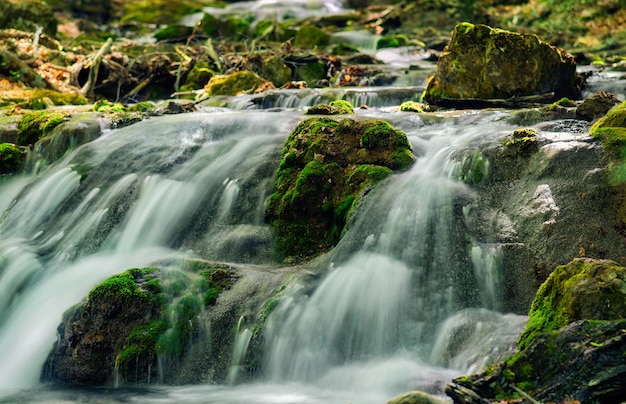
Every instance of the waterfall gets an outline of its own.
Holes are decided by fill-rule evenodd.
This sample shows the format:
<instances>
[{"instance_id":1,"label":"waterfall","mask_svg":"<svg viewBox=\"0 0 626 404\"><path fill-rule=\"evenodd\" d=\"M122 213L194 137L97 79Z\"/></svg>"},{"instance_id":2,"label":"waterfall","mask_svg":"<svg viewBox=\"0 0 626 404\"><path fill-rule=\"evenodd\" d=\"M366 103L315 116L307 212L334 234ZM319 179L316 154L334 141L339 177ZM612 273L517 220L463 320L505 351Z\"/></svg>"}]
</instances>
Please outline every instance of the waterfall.
<instances>
[{"instance_id":1,"label":"waterfall","mask_svg":"<svg viewBox=\"0 0 626 404\"><path fill-rule=\"evenodd\" d=\"M490 141L483 128L489 124L493 140L510 128L494 114L469 115L434 124L411 114L361 110L359 118L384 118L407 133L419 159L407 172L395 174L367 193L350 221L346 234L334 249L308 265L320 279L301 286L297 281L284 291L264 327L263 383L250 387L237 385L201 394L222 396L226 402L239 402L256 388L258 400L301 402L381 402L399 392L417 388L439 395L446 380L467 370L479 368L510 347L524 320L484 309L498 309L497 278L498 254L488 246L474 245L464 232L463 202L472 196L468 186L456 178L455 163L468 146ZM44 359L52 346L63 312L77 303L100 281L129 268L192 257L273 267L271 229L264 221L264 202L270 193L281 147L288 134L303 117L302 112L218 111L152 118L129 127L109 132L35 174L18 175L0 184L0 353L0 389L35 387ZM229 356L230 382L238 383L254 332L241 317ZM222 335L212 324L204 339ZM164 394L178 394L174 387L159 391ZM159 366L168 366L167 358L160 358Z\"/></svg>"},{"instance_id":2,"label":"waterfall","mask_svg":"<svg viewBox=\"0 0 626 404\"><path fill-rule=\"evenodd\" d=\"M279 305L270 317L267 329L267 370L272 380L313 381L327 387L355 382L354 368L370 370L360 387L376 385L389 394L416 388L440 394L440 386L433 374L445 373L444 369L475 370L489 362L489 352L509 349L524 321L520 316L505 317L498 313L476 308L498 309L500 298L496 290L498 265L497 249L473 247L464 230L462 202L471 196L469 188L457 178L455 158L470 145L485 141L479 125L469 129L462 124L429 126L419 121L401 123L421 155L416 163L408 172L390 177L383 185L367 194L339 244L325 259L329 272L314 292L299 289ZM472 329L462 342L473 348L471 355L457 357L451 349L463 349L449 343L462 319L469 326L476 323L485 324ZM384 371L394 374L386 385ZM348 368L351 373L350 382L344 377Z\"/></svg>"}]
</instances>

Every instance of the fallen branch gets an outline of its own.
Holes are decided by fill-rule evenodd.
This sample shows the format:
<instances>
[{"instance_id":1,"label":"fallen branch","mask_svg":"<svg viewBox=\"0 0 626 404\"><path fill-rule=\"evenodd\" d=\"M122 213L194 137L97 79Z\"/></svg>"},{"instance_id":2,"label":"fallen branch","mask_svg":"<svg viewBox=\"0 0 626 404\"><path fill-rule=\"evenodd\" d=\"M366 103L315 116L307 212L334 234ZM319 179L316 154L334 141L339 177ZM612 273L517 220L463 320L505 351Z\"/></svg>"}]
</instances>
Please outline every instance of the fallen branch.
<instances>
[{"instance_id":1,"label":"fallen branch","mask_svg":"<svg viewBox=\"0 0 626 404\"><path fill-rule=\"evenodd\" d=\"M459 99L455 98L439 98L434 101L435 105L447 108L466 109L499 108L523 108L537 106L537 104L544 104L552 102L554 99L554 93L546 93L546 94L526 96L516 96L505 99L490 99L468 98Z\"/></svg>"},{"instance_id":2,"label":"fallen branch","mask_svg":"<svg viewBox=\"0 0 626 404\"><path fill-rule=\"evenodd\" d=\"M90 99L93 99L94 90L98 76L98 72L101 62L103 58L110 50L113 42L112 38L108 38L107 40L94 57L89 69L88 79L84 86L80 89L80 94Z\"/></svg>"}]
</instances>

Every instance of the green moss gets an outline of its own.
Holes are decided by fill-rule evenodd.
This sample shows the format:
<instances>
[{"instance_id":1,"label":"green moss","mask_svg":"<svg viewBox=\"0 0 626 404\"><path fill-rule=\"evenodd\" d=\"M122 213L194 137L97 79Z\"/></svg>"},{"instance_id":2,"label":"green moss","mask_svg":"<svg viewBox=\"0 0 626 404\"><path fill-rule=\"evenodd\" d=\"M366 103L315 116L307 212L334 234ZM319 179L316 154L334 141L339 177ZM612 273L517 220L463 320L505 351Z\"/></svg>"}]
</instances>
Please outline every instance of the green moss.
<instances>
[{"instance_id":1,"label":"green moss","mask_svg":"<svg viewBox=\"0 0 626 404\"><path fill-rule=\"evenodd\" d=\"M530 128L517 129L509 136L503 139L502 143L504 146L508 154L516 156L517 155L526 155L537 150L538 150L538 145L537 130Z\"/></svg>"},{"instance_id":2,"label":"green moss","mask_svg":"<svg viewBox=\"0 0 626 404\"><path fill-rule=\"evenodd\" d=\"M354 110L353 106L348 101L342 100L335 100L327 104L320 104L310 107L306 112L307 115L332 115L353 114Z\"/></svg>"},{"instance_id":3,"label":"green moss","mask_svg":"<svg viewBox=\"0 0 626 404\"><path fill-rule=\"evenodd\" d=\"M310 24L305 24L300 27L295 36L294 41L294 46L301 48L305 48L312 49L328 45L330 39L330 35L323 30L317 27Z\"/></svg>"},{"instance_id":4,"label":"green moss","mask_svg":"<svg viewBox=\"0 0 626 404\"><path fill-rule=\"evenodd\" d=\"M422 113L425 111L425 107L423 104L413 101L405 101L400 105L400 109L401 111Z\"/></svg>"},{"instance_id":5,"label":"green moss","mask_svg":"<svg viewBox=\"0 0 626 404\"><path fill-rule=\"evenodd\" d=\"M186 15L201 11L205 5L203 1L195 0L136 0L124 2L122 21L127 22L135 21L144 23L163 24L171 24L176 22Z\"/></svg>"},{"instance_id":6,"label":"green moss","mask_svg":"<svg viewBox=\"0 0 626 404\"><path fill-rule=\"evenodd\" d=\"M216 95L235 95L242 92L252 92L259 88L264 82L264 80L253 72L246 70L244 70L228 75L213 76L205 87L206 94L211 96Z\"/></svg>"},{"instance_id":7,"label":"green moss","mask_svg":"<svg viewBox=\"0 0 626 404\"><path fill-rule=\"evenodd\" d=\"M326 70L323 62L318 60L313 62L298 66L295 71L295 75L297 80L305 81L309 87L316 87L317 83L321 80L326 79Z\"/></svg>"},{"instance_id":8,"label":"green moss","mask_svg":"<svg viewBox=\"0 0 626 404\"><path fill-rule=\"evenodd\" d=\"M475 152L465 156L461 164L460 173L461 180L469 184L475 184L479 183L487 176L489 169L489 162L485 156L479 151L475 151Z\"/></svg>"},{"instance_id":9,"label":"green moss","mask_svg":"<svg viewBox=\"0 0 626 404\"><path fill-rule=\"evenodd\" d=\"M125 340L123 344L118 350L116 361L119 367L124 367L127 365L135 365L142 355L148 359L153 357L156 353L155 349L157 341L166 329L167 326L165 320L156 320L148 323L137 326Z\"/></svg>"},{"instance_id":10,"label":"green moss","mask_svg":"<svg viewBox=\"0 0 626 404\"><path fill-rule=\"evenodd\" d=\"M377 43L377 49L389 48L393 48L400 47L408 45L409 41L405 35L401 34L393 35L384 36L379 39Z\"/></svg>"},{"instance_id":11,"label":"green moss","mask_svg":"<svg viewBox=\"0 0 626 404\"><path fill-rule=\"evenodd\" d=\"M553 103L553 105L564 107L575 107L578 105L567 97L564 97L560 99Z\"/></svg>"},{"instance_id":12,"label":"green moss","mask_svg":"<svg viewBox=\"0 0 626 404\"><path fill-rule=\"evenodd\" d=\"M9 143L0 143L0 173L2 174L15 172L21 164L21 153L19 149L16 145Z\"/></svg>"},{"instance_id":13,"label":"green moss","mask_svg":"<svg viewBox=\"0 0 626 404\"><path fill-rule=\"evenodd\" d=\"M603 260L577 259L567 264L556 268L540 288L532 304L526 329L520 334L518 346L520 350L526 349L537 335L558 329L576 320L585 319L606 320L623 318L626 311L626 268L620 266L614 262Z\"/></svg>"},{"instance_id":14,"label":"green moss","mask_svg":"<svg viewBox=\"0 0 626 404\"><path fill-rule=\"evenodd\" d=\"M19 145L27 145L36 143L41 138L47 135L57 126L66 121L67 115L63 113L53 112L37 111L28 113L22 116L18 122L18 132L16 142Z\"/></svg>"},{"instance_id":15,"label":"green moss","mask_svg":"<svg viewBox=\"0 0 626 404\"><path fill-rule=\"evenodd\" d=\"M123 104L110 102L106 100L98 100L93 105L90 110L95 112L112 113L119 113L126 112L126 108Z\"/></svg>"},{"instance_id":16,"label":"green moss","mask_svg":"<svg viewBox=\"0 0 626 404\"><path fill-rule=\"evenodd\" d=\"M274 190L267 203L267 217L274 227L278 260L290 257L298 259L313 256L332 247L340 238L346 227L351 213L367 189L390 174L393 169L404 169L415 161L405 134L384 121L344 119L338 122L329 117L304 119L290 134L283 148ZM363 144L363 138L366 134L372 140L367 150Z\"/></svg>"}]
</instances>

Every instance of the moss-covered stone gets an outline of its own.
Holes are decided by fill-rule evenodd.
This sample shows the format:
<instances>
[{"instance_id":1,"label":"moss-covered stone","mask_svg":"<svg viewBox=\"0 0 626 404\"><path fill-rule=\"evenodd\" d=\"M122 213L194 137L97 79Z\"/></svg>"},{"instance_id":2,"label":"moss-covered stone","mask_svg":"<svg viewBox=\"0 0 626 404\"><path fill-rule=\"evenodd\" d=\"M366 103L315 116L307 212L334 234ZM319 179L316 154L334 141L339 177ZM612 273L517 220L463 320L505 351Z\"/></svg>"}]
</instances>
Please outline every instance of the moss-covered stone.
<instances>
[{"instance_id":1,"label":"moss-covered stone","mask_svg":"<svg viewBox=\"0 0 626 404\"><path fill-rule=\"evenodd\" d=\"M323 61L319 60L315 60L305 64L299 65L295 68L295 76L296 80L301 81L305 81L309 87L317 87L319 82L326 79L326 71L325 66Z\"/></svg>"},{"instance_id":2,"label":"moss-covered stone","mask_svg":"<svg viewBox=\"0 0 626 404\"><path fill-rule=\"evenodd\" d=\"M454 29L450 40L439 59L436 72L428 81L424 94L424 99L431 104L442 98L461 99L506 99L511 97L555 93L555 100L565 96L573 99L580 98L575 83L576 66L573 58L563 51L551 46L534 35L525 35L493 28L480 24L460 23Z\"/></svg>"},{"instance_id":3,"label":"moss-covered stone","mask_svg":"<svg viewBox=\"0 0 626 404\"><path fill-rule=\"evenodd\" d=\"M528 155L529 154L535 152L539 149L538 132L532 128L524 128L515 130L511 135L504 138L502 142L507 154L514 156Z\"/></svg>"},{"instance_id":4,"label":"moss-covered stone","mask_svg":"<svg viewBox=\"0 0 626 404\"><path fill-rule=\"evenodd\" d=\"M251 93L265 85L266 81L254 73L248 70L243 70L227 75L213 76L209 81L205 87L206 94L210 96L217 95L236 95L239 93Z\"/></svg>"},{"instance_id":5,"label":"moss-covered stone","mask_svg":"<svg viewBox=\"0 0 626 404\"><path fill-rule=\"evenodd\" d=\"M409 112L413 112L422 113L426 111L429 111L429 107L428 105L413 101L404 101L400 106L400 111Z\"/></svg>"},{"instance_id":6,"label":"moss-covered stone","mask_svg":"<svg viewBox=\"0 0 626 404\"><path fill-rule=\"evenodd\" d=\"M267 220L273 223L277 242L277 253L280 259L291 257L298 259L314 256L331 248L339 239L346 225L349 216L367 188L389 175L394 169L407 169L415 160L405 134L383 121L372 120L360 121L349 119L338 121L328 118L310 118L300 123L290 134L281 153L281 161L276 177L274 192L268 201L266 214Z\"/></svg>"},{"instance_id":7,"label":"moss-covered stone","mask_svg":"<svg viewBox=\"0 0 626 404\"><path fill-rule=\"evenodd\" d=\"M324 47L324 46L328 45L330 39L330 35L322 29L310 24L305 24L300 27L295 36L294 41L294 46L300 48L312 49Z\"/></svg>"},{"instance_id":8,"label":"moss-covered stone","mask_svg":"<svg viewBox=\"0 0 626 404\"><path fill-rule=\"evenodd\" d=\"M34 144L41 138L47 135L58 125L66 121L67 115L59 112L53 112L37 111L28 113L22 116L18 122L18 133L16 141L16 144L24 146Z\"/></svg>"},{"instance_id":9,"label":"moss-covered stone","mask_svg":"<svg viewBox=\"0 0 626 404\"><path fill-rule=\"evenodd\" d=\"M609 151L613 153L617 158L621 159L626 157L626 101L613 107L590 128L590 135L596 139L601 141Z\"/></svg>"},{"instance_id":10,"label":"moss-covered stone","mask_svg":"<svg viewBox=\"0 0 626 404\"><path fill-rule=\"evenodd\" d=\"M189 72L186 77L185 82L180 88L181 91L191 91L201 89L204 87L215 74L215 73L211 68L209 64L205 61L200 61L195 63L193 67Z\"/></svg>"},{"instance_id":11,"label":"moss-covered stone","mask_svg":"<svg viewBox=\"0 0 626 404\"><path fill-rule=\"evenodd\" d=\"M612 93L606 91L602 91L592 95L584 100L576 109L576 118L588 121L593 121L605 115L613 106L620 104L619 99Z\"/></svg>"},{"instance_id":12,"label":"moss-covered stone","mask_svg":"<svg viewBox=\"0 0 626 404\"><path fill-rule=\"evenodd\" d=\"M343 100L335 100L327 104L320 104L310 107L306 112L307 115L338 115L353 114L354 110L353 106L347 101Z\"/></svg>"},{"instance_id":13,"label":"moss-covered stone","mask_svg":"<svg viewBox=\"0 0 626 404\"><path fill-rule=\"evenodd\" d=\"M0 143L0 174L3 174L15 172L19 167L21 163L22 157L21 151L16 145L9 143Z\"/></svg>"},{"instance_id":14,"label":"moss-covered stone","mask_svg":"<svg viewBox=\"0 0 626 404\"><path fill-rule=\"evenodd\" d=\"M121 21L126 22L136 21L138 22L156 24L173 24L180 20L183 16L201 11L205 4L204 2L196 0L136 0L132 1L124 2L123 13L121 17Z\"/></svg>"},{"instance_id":15,"label":"moss-covered stone","mask_svg":"<svg viewBox=\"0 0 626 404\"><path fill-rule=\"evenodd\" d=\"M390 48L394 48L408 45L409 41L406 35L400 34L395 35L390 35L384 36L379 39L377 43L377 49Z\"/></svg>"},{"instance_id":16,"label":"moss-covered stone","mask_svg":"<svg viewBox=\"0 0 626 404\"><path fill-rule=\"evenodd\" d=\"M584 319L595 320L612 320L626 318L626 269L613 261L585 259L581 258L573 261L566 265L557 267L539 289L531 307L527 326L520 336L519 343L520 350L525 349L538 334L555 330L575 321Z\"/></svg>"}]
</instances>

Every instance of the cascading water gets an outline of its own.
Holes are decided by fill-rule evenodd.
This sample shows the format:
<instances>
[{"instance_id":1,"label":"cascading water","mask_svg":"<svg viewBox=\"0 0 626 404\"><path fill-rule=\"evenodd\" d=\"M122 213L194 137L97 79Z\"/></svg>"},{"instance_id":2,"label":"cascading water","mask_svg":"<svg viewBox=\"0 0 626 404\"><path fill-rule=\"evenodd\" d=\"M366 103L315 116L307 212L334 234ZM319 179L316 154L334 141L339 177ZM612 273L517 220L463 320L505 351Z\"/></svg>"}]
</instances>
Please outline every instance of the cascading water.
<instances>
[{"instance_id":1,"label":"cascading water","mask_svg":"<svg viewBox=\"0 0 626 404\"><path fill-rule=\"evenodd\" d=\"M0 386L3 390L36 386L43 361L52 344L63 311L82 299L94 285L111 275L163 259L197 255L209 259L271 265L271 232L262 217L282 141L303 116L298 112L217 111L156 118L115 131L77 149L60 162L35 175L21 175L2 184L2 244L0 338ZM471 309L482 306L481 269L498 262L487 252L473 254L461 228L461 201L469 190L455 178L455 155L484 138L484 125L501 126L495 113L449 121L445 124L427 124L415 115L366 111L369 117L384 118L407 133L419 157L417 163L406 173L395 175L366 195L341 243L312 266L322 273L330 271L315 289L303 288L307 293L287 293L268 320L265 329L264 383L224 388L195 387L184 392L174 387L136 393L139 401L151 402L164 395L181 395L192 402L197 393L235 403L256 393L254 402L382 402L394 394L417 387L437 394L444 381L482 362L495 350L509 348L524 319ZM251 331L242 327L233 354L230 381L237 381L238 367L248 345ZM461 313L470 324L485 324L465 333L461 342L454 318Z\"/></svg>"}]
</instances>

